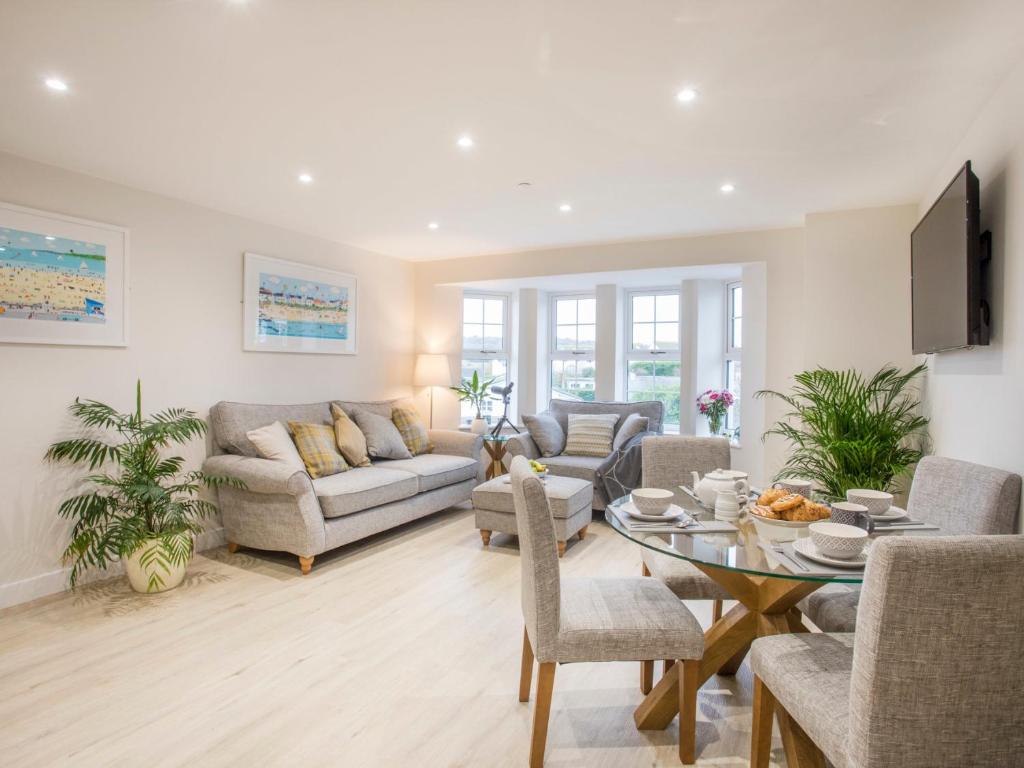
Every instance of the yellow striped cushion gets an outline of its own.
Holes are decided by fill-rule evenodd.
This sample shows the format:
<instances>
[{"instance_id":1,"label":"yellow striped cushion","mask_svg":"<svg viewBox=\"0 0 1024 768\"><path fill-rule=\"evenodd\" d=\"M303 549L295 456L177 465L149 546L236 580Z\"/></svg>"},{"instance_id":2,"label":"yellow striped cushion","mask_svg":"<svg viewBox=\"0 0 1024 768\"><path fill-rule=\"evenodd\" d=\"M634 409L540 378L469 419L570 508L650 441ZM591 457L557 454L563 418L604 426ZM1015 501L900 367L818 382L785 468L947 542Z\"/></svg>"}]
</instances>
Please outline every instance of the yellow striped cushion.
<instances>
[{"instance_id":1,"label":"yellow striped cushion","mask_svg":"<svg viewBox=\"0 0 1024 768\"><path fill-rule=\"evenodd\" d=\"M612 447L614 427L620 417L616 414L570 414L568 416L568 434L564 454L581 456L606 457L612 452Z\"/></svg>"},{"instance_id":2,"label":"yellow striped cushion","mask_svg":"<svg viewBox=\"0 0 1024 768\"><path fill-rule=\"evenodd\" d=\"M311 478L318 478L343 472L349 468L336 446L334 430L332 426L320 424L309 424L291 421L288 423L299 454Z\"/></svg>"},{"instance_id":3,"label":"yellow striped cushion","mask_svg":"<svg viewBox=\"0 0 1024 768\"><path fill-rule=\"evenodd\" d=\"M396 405L392 410L392 420L401 435L403 441L413 456L432 452L434 447L429 440L427 428L415 407L408 405Z\"/></svg>"}]
</instances>

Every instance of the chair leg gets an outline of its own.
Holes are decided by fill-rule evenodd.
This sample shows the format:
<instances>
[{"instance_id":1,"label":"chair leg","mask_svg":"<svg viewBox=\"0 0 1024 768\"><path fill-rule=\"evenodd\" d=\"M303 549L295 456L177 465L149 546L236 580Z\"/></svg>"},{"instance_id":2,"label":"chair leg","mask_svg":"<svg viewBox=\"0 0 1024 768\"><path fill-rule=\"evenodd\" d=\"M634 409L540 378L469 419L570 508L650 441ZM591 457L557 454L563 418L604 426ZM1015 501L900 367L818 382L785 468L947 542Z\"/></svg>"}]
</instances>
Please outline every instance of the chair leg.
<instances>
[{"instance_id":1,"label":"chair leg","mask_svg":"<svg viewBox=\"0 0 1024 768\"><path fill-rule=\"evenodd\" d=\"M755 675L754 679L753 700L753 711L750 767L755 768L768 768L770 760L772 729L775 701L771 692L759 677Z\"/></svg>"},{"instance_id":2,"label":"chair leg","mask_svg":"<svg viewBox=\"0 0 1024 768\"><path fill-rule=\"evenodd\" d=\"M481 529L479 531L482 541L484 547L488 546L491 538L492 532L491 530Z\"/></svg>"},{"instance_id":3,"label":"chair leg","mask_svg":"<svg viewBox=\"0 0 1024 768\"><path fill-rule=\"evenodd\" d=\"M641 673L640 690L645 695L649 694L653 687L654 667L654 660L641 661Z\"/></svg>"},{"instance_id":4,"label":"chair leg","mask_svg":"<svg viewBox=\"0 0 1024 768\"><path fill-rule=\"evenodd\" d=\"M663 661L663 675L668 673L669 671L676 663L674 659L667 659Z\"/></svg>"},{"instance_id":5,"label":"chair leg","mask_svg":"<svg viewBox=\"0 0 1024 768\"><path fill-rule=\"evenodd\" d=\"M553 661L539 664L537 696L534 708L531 740L530 759L530 768L542 768L543 764L556 665Z\"/></svg>"},{"instance_id":6,"label":"chair leg","mask_svg":"<svg viewBox=\"0 0 1024 768\"><path fill-rule=\"evenodd\" d=\"M713 622L717 622L722 618L723 612L723 600L713 600L713 607L712 616Z\"/></svg>"},{"instance_id":7,"label":"chair leg","mask_svg":"<svg viewBox=\"0 0 1024 768\"><path fill-rule=\"evenodd\" d=\"M529 701L533 671L534 655L526 628L524 626L519 695L519 702L525 702Z\"/></svg>"},{"instance_id":8,"label":"chair leg","mask_svg":"<svg viewBox=\"0 0 1024 768\"><path fill-rule=\"evenodd\" d=\"M681 763L688 765L695 763L696 759L696 733L697 699L699 684L700 660L680 660L681 669L679 691L679 755Z\"/></svg>"},{"instance_id":9,"label":"chair leg","mask_svg":"<svg viewBox=\"0 0 1024 768\"><path fill-rule=\"evenodd\" d=\"M311 571L315 556L304 557L299 555L298 557L301 573L304 575L308 575Z\"/></svg>"}]
</instances>

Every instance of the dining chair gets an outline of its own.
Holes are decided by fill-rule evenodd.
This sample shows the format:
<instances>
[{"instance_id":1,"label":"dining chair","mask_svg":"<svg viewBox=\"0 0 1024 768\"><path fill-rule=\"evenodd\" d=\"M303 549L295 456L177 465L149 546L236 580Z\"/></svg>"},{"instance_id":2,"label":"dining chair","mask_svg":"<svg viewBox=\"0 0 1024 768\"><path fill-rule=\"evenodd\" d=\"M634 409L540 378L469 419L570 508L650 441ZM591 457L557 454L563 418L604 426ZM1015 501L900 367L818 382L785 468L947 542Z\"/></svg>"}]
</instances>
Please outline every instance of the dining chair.
<instances>
[{"instance_id":1,"label":"dining chair","mask_svg":"<svg viewBox=\"0 0 1024 768\"><path fill-rule=\"evenodd\" d=\"M530 768L539 768L543 763L556 665L574 662L628 661L671 658L681 665L679 747L680 760L686 765L695 762L696 715L699 663L703 653L703 633L698 621L666 586L650 578L560 578L555 531L542 482L533 474L525 457L514 457L511 467L511 481L519 537L522 580L522 607L525 624L519 694L520 702L529 701L534 663L538 663L537 698L534 706L530 754Z\"/></svg>"},{"instance_id":2,"label":"dining chair","mask_svg":"<svg viewBox=\"0 0 1024 768\"><path fill-rule=\"evenodd\" d=\"M1016 516L1021 496L1021 476L985 466L938 456L927 456L920 461L913 479L907 505L907 512L913 518L939 526L941 535L973 534L978 535L1012 534L1015 530ZM854 632L856 625L860 586L835 584L827 586L813 593L798 604L799 610L823 632Z\"/></svg>"},{"instance_id":3,"label":"dining chair","mask_svg":"<svg viewBox=\"0 0 1024 768\"><path fill-rule=\"evenodd\" d=\"M680 485L692 485L692 472L696 471L701 476L716 469L729 469L731 462L731 453L728 439L721 437L672 436L649 436L641 441L642 487L674 488ZM678 598L684 600L713 600L712 617L715 622L722 616L722 601L732 597L726 590L689 562L641 547L642 573L665 583ZM654 661L646 661L641 664L641 691L646 695L653 687ZM722 671L727 674L735 671L735 665L728 665Z\"/></svg>"},{"instance_id":4,"label":"dining chair","mask_svg":"<svg viewBox=\"0 0 1024 768\"><path fill-rule=\"evenodd\" d=\"M824 766L824 757L838 768L922 768L936 766L983 766L990 768L1020 766L1024 757L1024 710L1020 699L1024 686L1024 578L1024 536L969 536L951 537L887 537L876 542L869 556L858 613L856 633L783 634L754 640L750 656L754 680L751 767L766 768L769 764L773 713L790 721L792 736L785 744L788 765Z\"/></svg>"}]
</instances>

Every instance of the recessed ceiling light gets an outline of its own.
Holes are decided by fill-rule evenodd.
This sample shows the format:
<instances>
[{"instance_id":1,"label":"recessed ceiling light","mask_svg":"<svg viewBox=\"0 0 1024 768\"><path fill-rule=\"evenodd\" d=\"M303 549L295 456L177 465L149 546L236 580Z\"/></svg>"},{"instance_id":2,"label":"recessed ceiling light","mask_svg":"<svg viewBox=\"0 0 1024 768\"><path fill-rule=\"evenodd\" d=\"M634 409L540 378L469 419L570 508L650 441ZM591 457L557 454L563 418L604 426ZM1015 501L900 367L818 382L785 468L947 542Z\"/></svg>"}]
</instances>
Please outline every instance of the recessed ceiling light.
<instances>
[{"instance_id":1,"label":"recessed ceiling light","mask_svg":"<svg viewBox=\"0 0 1024 768\"><path fill-rule=\"evenodd\" d=\"M439 228L439 224L436 222L431 222L426 226L431 230L436 230Z\"/></svg>"},{"instance_id":2,"label":"recessed ceiling light","mask_svg":"<svg viewBox=\"0 0 1024 768\"><path fill-rule=\"evenodd\" d=\"M568 203L564 203L559 206L559 211L565 213L572 212L572 206Z\"/></svg>"},{"instance_id":3,"label":"recessed ceiling light","mask_svg":"<svg viewBox=\"0 0 1024 768\"><path fill-rule=\"evenodd\" d=\"M735 186L731 183L725 183L721 185L720 190L723 193L727 194L731 193L735 190Z\"/></svg>"},{"instance_id":4,"label":"recessed ceiling light","mask_svg":"<svg viewBox=\"0 0 1024 768\"><path fill-rule=\"evenodd\" d=\"M462 149L470 149L474 147L474 141L472 137L467 134L459 137L457 141L457 146Z\"/></svg>"},{"instance_id":5,"label":"recessed ceiling light","mask_svg":"<svg viewBox=\"0 0 1024 768\"><path fill-rule=\"evenodd\" d=\"M54 241L56 238L53 236L45 236L45 239L48 241Z\"/></svg>"},{"instance_id":6,"label":"recessed ceiling light","mask_svg":"<svg viewBox=\"0 0 1024 768\"><path fill-rule=\"evenodd\" d=\"M308 173L301 173L298 177L298 181L304 184L311 184L313 181L313 176Z\"/></svg>"},{"instance_id":7,"label":"recessed ceiling light","mask_svg":"<svg viewBox=\"0 0 1024 768\"><path fill-rule=\"evenodd\" d=\"M45 85L52 90L60 92L65 92L68 90L68 86L66 82L58 78L51 77L45 80Z\"/></svg>"},{"instance_id":8,"label":"recessed ceiling light","mask_svg":"<svg viewBox=\"0 0 1024 768\"><path fill-rule=\"evenodd\" d=\"M690 87L685 87L676 94L677 101L684 103L691 103L697 98L698 94L694 88Z\"/></svg>"}]
</instances>

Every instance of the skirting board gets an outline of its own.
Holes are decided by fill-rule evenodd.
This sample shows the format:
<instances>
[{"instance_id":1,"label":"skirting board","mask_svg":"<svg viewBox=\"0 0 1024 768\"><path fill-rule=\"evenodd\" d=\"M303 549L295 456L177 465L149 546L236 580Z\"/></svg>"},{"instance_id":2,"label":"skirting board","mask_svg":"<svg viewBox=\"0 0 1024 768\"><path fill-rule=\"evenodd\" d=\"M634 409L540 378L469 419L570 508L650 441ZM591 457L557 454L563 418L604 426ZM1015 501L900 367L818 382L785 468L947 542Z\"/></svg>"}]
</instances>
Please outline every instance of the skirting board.
<instances>
[{"instance_id":1,"label":"skirting board","mask_svg":"<svg viewBox=\"0 0 1024 768\"><path fill-rule=\"evenodd\" d=\"M0 609L6 608L51 595L60 593L68 590L69 568L61 568L50 572L12 583L0 585ZM197 539L196 551L203 551L225 545L226 541L223 527L203 532ZM93 574L82 583L88 583L122 575L124 570L122 563L117 563L104 572Z\"/></svg>"}]
</instances>

